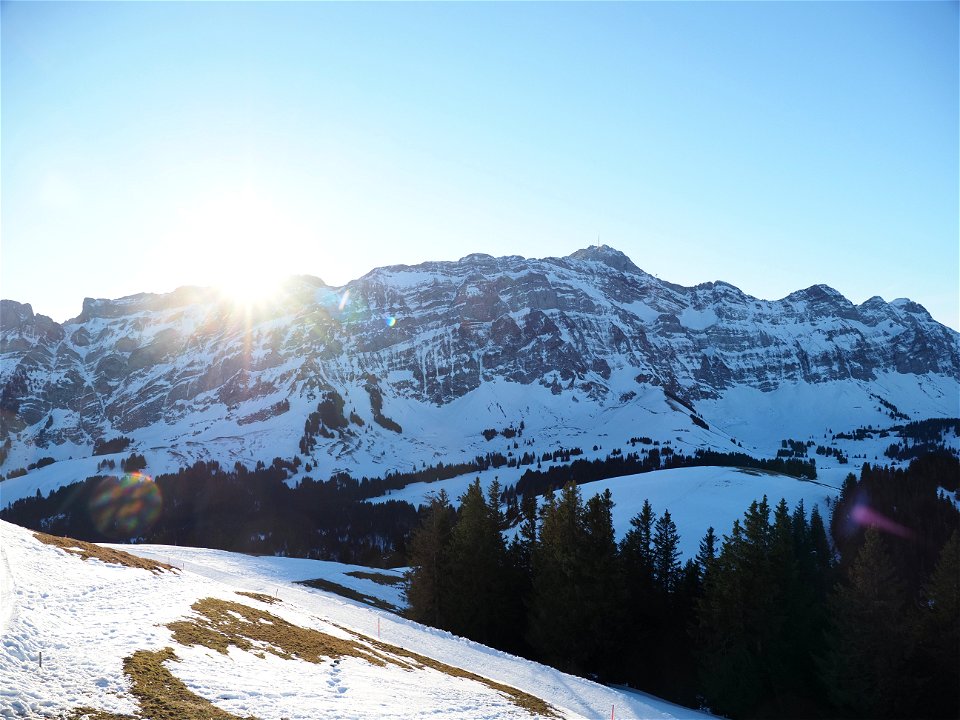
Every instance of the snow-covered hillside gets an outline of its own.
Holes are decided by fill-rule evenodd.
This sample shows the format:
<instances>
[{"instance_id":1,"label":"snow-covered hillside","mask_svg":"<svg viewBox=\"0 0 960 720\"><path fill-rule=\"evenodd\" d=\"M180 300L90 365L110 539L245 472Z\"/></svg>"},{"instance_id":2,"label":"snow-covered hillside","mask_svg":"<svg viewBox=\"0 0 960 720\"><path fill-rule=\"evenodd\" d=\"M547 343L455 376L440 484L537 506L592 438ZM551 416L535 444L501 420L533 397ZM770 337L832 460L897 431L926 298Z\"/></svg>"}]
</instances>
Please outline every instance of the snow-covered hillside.
<instances>
[{"instance_id":1,"label":"snow-covered hillside","mask_svg":"<svg viewBox=\"0 0 960 720\"><path fill-rule=\"evenodd\" d=\"M323 577L396 602L395 590L346 573L358 568L315 561L252 557L205 549L153 546L122 546L124 550L171 566L146 569L124 566L125 558L84 559L66 549L39 542L31 532L0 521L0 718L57 718L81 708L135 717L154 700L144 674L164 677L161 695L182 697L196 717L323 718L531 718L538 712L571 718L659 718L698 717L697 712L636 693L607 688L418 624L357 602L299 585L292 581Z\"/></svg>"},{"instance_id":2,"label":"snow-covered hillside","mask_svg":"<svg viewBox=\"0 0 960 720\"><path fill-rule=\"evenodd\" d=\"M730 532L734 520L740 519L750 504L766 495L772 507L783 497L792 510L801 499L808 515L816 505L823 518L829 518L829 504L836 499L839 487L758 470L720 467L689 467L639 474L586 483L579 486L582 497L586 499L610 489L615 504L612 516L616 537L619 541L630 528L630 520L639 513L645 500L649 500L657 516L669 509L680 536L681 560L695 557L699 542L708 528L713 526L718 537ZM414 504L423 504L430 495L444 489L454 502L466 489L473 477L480 477L484 487L491 481L494 471L487 471L481 474L432 483L416 483L374 501L405 500Z\"/></svg>"}]
</instances>

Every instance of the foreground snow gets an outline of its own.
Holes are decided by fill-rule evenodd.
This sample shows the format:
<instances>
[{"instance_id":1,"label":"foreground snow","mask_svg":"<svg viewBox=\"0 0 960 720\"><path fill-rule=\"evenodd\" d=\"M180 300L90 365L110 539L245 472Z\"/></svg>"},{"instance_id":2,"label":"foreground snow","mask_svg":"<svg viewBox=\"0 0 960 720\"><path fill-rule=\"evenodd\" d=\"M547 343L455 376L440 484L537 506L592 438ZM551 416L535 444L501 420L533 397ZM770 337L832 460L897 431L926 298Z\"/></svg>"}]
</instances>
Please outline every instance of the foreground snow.
<instances>
[{"instance_id":1,"label":"foreground snow","mask_svg":"<svg viewBox=\"0 0 960 720\"><path fill-rule=\"evenodd\" d=\"M447 718L530 718L530 714L484 684L429 669L413 671L392 666L378 667L354 657L317 664L231 649L226 656L201 646L187 647L176 644L165 624L191 616L191 605L199 598L212 597L262 608L292 623L342 637L351 631L395 645L530 693L551 703L563 717L616 718L670 718L703 716L658 699L605 687L342 598L293 584L297 580L325 577L346 585L350 567L317 561L247 556L215 550L159 546L122 546L124 550L178 566L183 571L157 573L82 559L36 540L29 531L0 521L0 718L57 717L80 705L129 715L137 711L121 662L135 651L173 647L181 662L166 662L166 667L192 691L231 713L268 718L413 718L433 714ZM396 600L395 589L356 579L355 590ZM269 606L236 594L237 590L264 593L282 601Z\"/></svg>"}]
</instances>

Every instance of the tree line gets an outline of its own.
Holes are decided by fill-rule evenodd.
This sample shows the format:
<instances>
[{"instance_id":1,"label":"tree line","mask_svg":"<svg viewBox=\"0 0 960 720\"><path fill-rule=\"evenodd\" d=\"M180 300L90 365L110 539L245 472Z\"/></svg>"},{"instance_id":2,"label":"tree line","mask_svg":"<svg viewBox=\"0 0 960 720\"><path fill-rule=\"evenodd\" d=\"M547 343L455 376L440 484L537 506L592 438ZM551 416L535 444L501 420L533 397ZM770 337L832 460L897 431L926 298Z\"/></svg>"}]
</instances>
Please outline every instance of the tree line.
<instances>
[{"instance_id":1,"label":"tree line","mask_svg":"<svg viewBox=\"0 0 960 720\"><path fill-rule=\"evenodd\" d=\"M757 500L721 539L709 527L695 557L680 563L678 531L666 507L659 516L647 502L618 543L614 535L610 491L584 500L574 482L546 495L539 508L530 495L521 502L521 523L508 543L503 534L508 524L496 482L485 494L475 481L454 509L443 491L432 500L410 542L409 611L413 619L585 676L612 683L626 683L689 706L702 707L732 717L956 717L960 710L958 612L960 557L956 509L941 491L945 474L956 479L960 473L955 457L919 460L904 471L864 466L860 479L849 476L829 522L836 529L852 523L833 545L818 509Z\"/></svg>"},{"instance_id":2,"label":"tree line","mask_svg":"<svg viewBox=\"0 0 960 720\"><path fill-rule=\"evenodd\" d=\"M344 475L321 482L304 476L294 488L286 483L296 464L278 459L268 466L261 463L251 470L238 463L231 471L223 468L216 462L200 462L171 474L133 480L156 489L155 513L137 523L128 522L130 514L139 511L143 496L118 494L116 476L97 476L54 490L47 495L24 498L0 511L0 519L53 534L95 542L139 542L206 547L259 554L284 555L387 567L405 564L406 540L418 521L417 510L409 503L392 501L378 504L358 502L362 484ZM124 462L128 471L141 468L141 456L133 456L134 462ZM102 521L104 510L112 512L119 522Z\"/></svg>"}]
</instances>

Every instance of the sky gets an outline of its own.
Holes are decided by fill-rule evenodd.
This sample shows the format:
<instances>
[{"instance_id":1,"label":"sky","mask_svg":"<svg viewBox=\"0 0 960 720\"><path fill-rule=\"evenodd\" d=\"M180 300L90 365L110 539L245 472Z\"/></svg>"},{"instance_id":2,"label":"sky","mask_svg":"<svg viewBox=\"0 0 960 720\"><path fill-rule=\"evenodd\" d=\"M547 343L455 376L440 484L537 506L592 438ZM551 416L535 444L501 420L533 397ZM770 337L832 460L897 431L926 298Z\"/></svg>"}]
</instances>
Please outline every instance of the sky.
<instances>
[{"instance_id":1,"label":"sky","mask_svg":"<svg viewBox=\"0 0 960 720\"><path fill-rule=\"evenodd\" d=\"M471 253L562 256L599 241L619 249L650 274L684 285L722 279L759 298L776 299L819 282L831 285L856 303L875 295L915 299L943 323L960 329L960 92L957 2L857 3L484 3L2 2L0 11L0 296L18 300L61 322L80 313L83 298L171 291L182 285L215 285L253 294L289 274L310 274L339 286L378 266L456 259Z\"/></svg>"}]
</instances>

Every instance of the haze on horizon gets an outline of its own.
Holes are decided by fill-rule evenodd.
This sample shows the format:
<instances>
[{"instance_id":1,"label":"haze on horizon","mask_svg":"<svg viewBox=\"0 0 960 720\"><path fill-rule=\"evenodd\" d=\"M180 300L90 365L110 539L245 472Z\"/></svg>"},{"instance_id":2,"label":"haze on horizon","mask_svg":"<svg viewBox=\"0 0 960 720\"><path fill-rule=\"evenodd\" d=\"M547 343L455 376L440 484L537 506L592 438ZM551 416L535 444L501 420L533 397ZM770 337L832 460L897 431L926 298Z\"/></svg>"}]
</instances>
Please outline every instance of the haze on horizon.
<instances>
[{"instance_id":1,"label":"haze on horizon","mask_svg":"<svg viewBox=\"0 0 960 720\"><path fill-rule=\"evenodd\" d=\"M620 249L645 271L684 286L722 279L757 297L774 300L812 284L827 283L858 304L872 295L920 301L938 321L960 329L958 9L957 3L600 4L6 3L0 5L2 100L0 293L61 321L80 313L82 299L168 291L184 285L252 286L302 272L339 286L379 266L457 259L468 254L562 256L599 241Z\"/></svg>"}]
</instances>

